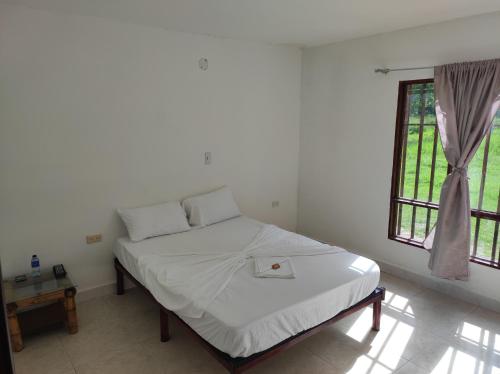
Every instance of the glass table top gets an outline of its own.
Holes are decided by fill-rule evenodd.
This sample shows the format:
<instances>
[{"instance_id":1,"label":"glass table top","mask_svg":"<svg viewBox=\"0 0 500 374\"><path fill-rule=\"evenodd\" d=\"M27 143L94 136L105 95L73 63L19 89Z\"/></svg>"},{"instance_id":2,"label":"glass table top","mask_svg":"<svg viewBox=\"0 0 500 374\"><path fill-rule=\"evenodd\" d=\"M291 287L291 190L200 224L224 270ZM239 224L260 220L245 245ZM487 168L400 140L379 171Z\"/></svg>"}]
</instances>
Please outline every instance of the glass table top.
<instances>
[{"instance_id":1,"label":"glass table top","mask_svg":"<svg viewBox=\"0 0 500 374\"><path fill-rule=\"evenodd\" d=\"M14 278L4 279L5 301L7 304L53 292L64 290L69 288L76 287L68 275L68 274L63 278L56 279L52 271L44 272L38 277L31 277L31 275L27 275L27 280L20 282L15 282Z\"/></svg>"}]
</instances>

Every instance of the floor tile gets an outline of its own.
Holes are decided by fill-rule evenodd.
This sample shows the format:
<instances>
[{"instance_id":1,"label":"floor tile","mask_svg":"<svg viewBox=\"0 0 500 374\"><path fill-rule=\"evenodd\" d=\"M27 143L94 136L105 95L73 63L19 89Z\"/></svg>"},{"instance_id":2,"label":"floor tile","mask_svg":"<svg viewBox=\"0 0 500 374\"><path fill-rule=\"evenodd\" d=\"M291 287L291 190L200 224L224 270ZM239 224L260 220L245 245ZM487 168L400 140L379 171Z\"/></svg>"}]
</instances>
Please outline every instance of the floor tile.
<instances>
[{"instance_id":1,"label":"floor tile","mask_svg":"<svg viewBox=\"0 0 500 374\"><path fill-rule=\"evenodd\" d=\"M413 282L399 278L385 272L381 272L380 285L386 288L387 293L386 295L386 299L392 295L396 294L403 297L409 297L420 293L425 290L421 286L417 285Z\"/></svg>"},{"instance_id":2,"label":"floor tile","mask_svg":"<svg viewBox=\"0 0 500 374\"><path fill-rule=\"evenodd\" d=\"M180 330L179 334L171 331L171 339L167 342L160 342L159 337L150 338L141 344L141 351L145 356L156 357L160 358L160 363L164 369L166 374L175 373L205 373L209 374L226 373L225 369L202 347L191 336L187 335L186 331ZM178 330L177 322L173 321L171 324L174 329Z\"/></svg>"},{"instance_id":3,"label":"floor tile","mask_svg":"<svg viewBox=\"0 0 500 374\"><path fill-rule=\"evenodd\" d=\"M38 335L29 336L24 338L25 347L22 351L14 354L15 368L17 374L64 374L71 373L73 369L72 363L66 354L59 339L59 330L54 332L50 332Z\"/></svg>"},{"instance_id":4,"label":"floor tile","mask_svg":"<svg viewBox=\"0 0 500 374\"><path fill-rule=\"evenodd\" d=\"M342 372L324 360L313 354L302 345L296 345L290 349L277 355L248 371L248 374L273 374L277 373L290 374L313 373L322 374L340 374Z\"/></svg>"},{"instance_id":5,"label":"floor tile","mask_svg":"<svg viewBox=\"0 0 500 374\"><path fill-rule=\"evenodd\" d=\"M97 360L89 361L76 367L76 374L111 374L115 373L126 374L144 373L157 374L162 374L167 373L160 355L148 355L141 345L134 345L129 349L120 351L116 350L111 352Z\"/></svg>"},{"instance_id":6,"label":"floor tile","mask_svg":"<svg viewBox=\"0 0 500 374\"><path fill-rule=\"evenodd\" d=\"M352 373L391 372L403 365L407 361L402 355L398 345L401 342L386 340L387 335L378 334L370 331L366 334L358 335L358 331L364 330L362 328L358 329L357 323L363 324L364 315L361 315L359 320L347 334L332 327L310 338L303 343L305 347L313 353L326 361L338 369L339 371ZM388 323L382 319L382 327Z\"/></svg>"},{"instance_id":7,"label":"floor tile","mask_svg":"<svg viewBox=\"0 0 500 374\"><path fill-rule=\"evenodd\" d=\"M411 362L408 362L395 372L395 374L429 374L429 371L424 369L417 366Z\"/></svg>"},{"instance_id":8,"label":"floor tile","mask_svg":"<svg viewBox=\"0 0 500 374\"><path fill-rule=\"evenodd\" d=\"M353 314L288 350L279 354L249 370L250 374L284 373L415 374L500 374L500 315L466 302L417 286L410 282L382 273L380 282L387 288L386 299L383 304L380 332L371 331L372 309L368 308ZM110 295L79 303L78 310L80 330L76 335L69 335L62 329L26 338L26 349L14 356L18 374L44 374L145 373L160 374L183 373L226 373L225 368L209 355L186 331L177 321L171 321L171 341L164 343L159 342L159 313L157 305L139 289L132 289L122 296Z\"/></svg>"}]
</instances>

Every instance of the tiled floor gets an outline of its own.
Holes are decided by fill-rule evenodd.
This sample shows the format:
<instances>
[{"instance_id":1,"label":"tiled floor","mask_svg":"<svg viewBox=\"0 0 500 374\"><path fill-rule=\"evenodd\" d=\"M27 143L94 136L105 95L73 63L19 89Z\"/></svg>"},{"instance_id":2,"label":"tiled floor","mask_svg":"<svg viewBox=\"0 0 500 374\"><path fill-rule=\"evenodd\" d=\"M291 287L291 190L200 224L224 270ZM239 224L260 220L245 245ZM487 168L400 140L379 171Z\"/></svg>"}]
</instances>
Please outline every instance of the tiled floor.
<instances>
[{"instance_id":1,"label":"tiled floor","mask_svg":"<svg viewBox=\"0 0 500 374\"><path fill-rule=\"evenodd\" d=\"M475 306L417 286L384 273L381 281L387 288L380 333L371 332L371 309L359 312L249 371L249 373L374 373L420 374L424 373L451 374L500 374L500 315ZM80 332L74 336L67 335L64 329L25 339L26 348L15 356L17 373L83 374L100 373L225 373L224 369L200 347L181 327L174 324L171 328L172 339L166 343L159 343L159 316L156 306L138 290L132 290L121 296L107 296L78 305Z\"/></svg>"}]
</instances>

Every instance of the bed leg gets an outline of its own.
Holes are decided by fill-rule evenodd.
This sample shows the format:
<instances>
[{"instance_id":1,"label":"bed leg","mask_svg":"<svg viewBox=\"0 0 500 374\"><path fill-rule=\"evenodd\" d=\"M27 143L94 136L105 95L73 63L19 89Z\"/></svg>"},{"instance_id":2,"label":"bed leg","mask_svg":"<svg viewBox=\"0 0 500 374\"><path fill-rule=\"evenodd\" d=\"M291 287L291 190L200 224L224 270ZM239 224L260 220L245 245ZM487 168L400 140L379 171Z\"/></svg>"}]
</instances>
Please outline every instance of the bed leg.
<instances>
[{"instance_id":1,"label":"bed leg","mask_svg":"<svg viewBox=\"0 0 500 374\"><path fill-rule=\"evenodd\" d=\"M241 368L234 366L230 369L229 368L229 373L232 374L239 374L243 373L243 370Z\"/></svg>"},{"instance_id":2,"label":"bed leg","mask_svg":"<svg viewBox=\"0 0 500 374\"><path fill-rule=\"evenodd\" d=\"M372 330L377 331L381 330L380 329L381 314L382 306L382 299L379 299L373 303L373 317Z\"/></svg>"},{"instance_id":3,"label":"bed leg","mask_svg":"<svg viewBox=\"0 0 500 374\"><path fill-rule=\"evenodd\" d=\"M124 275L116 265L115 263L116 277L116 294L119 295L123 295L124 293Z\"/></svg>"},{"instance_id":4,"label":"bed leg","mask_svg":"<svg viewBox=\"0 0 500 374\"><path fill-rule=\"evenodd\" d=\"M164 308L160 306L160 328L161 342L165 342L169 341L170 337L169 330L168 313L167 312Z\"/></svg>"}]
</instances>

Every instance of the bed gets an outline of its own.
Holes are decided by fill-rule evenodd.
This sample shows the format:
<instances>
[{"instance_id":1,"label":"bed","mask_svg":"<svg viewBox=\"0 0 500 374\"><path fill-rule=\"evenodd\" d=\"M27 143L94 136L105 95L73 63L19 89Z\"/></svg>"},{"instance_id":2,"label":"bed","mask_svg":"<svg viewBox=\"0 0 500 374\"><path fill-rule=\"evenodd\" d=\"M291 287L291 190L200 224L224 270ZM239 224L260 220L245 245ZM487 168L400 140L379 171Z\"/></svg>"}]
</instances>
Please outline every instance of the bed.
<instances>
[{"instance_id":1,"label":"bed","mask_svg":"<svg viewBox=\"0 0 500 374\"><path fill-rule=\"evenodd\" d=\"M168 317L176 318L232 373L240 373L268 357L296 343L326 326L351 313L373 304L373 329L378 330L380 325L381 304L385 290L378 287L380 272L375 262L343 250L331 255L293 257L293 265L297 277L293 279L256 278L253 274L253 261L249 260L234 274L229 282L199 316L194 317L171 309L179 295L169 295L169 290L154 276L147 276L141 266L144 257L195 249L201 251L241 252L266 225L244 215L202 228L195 228L186 232L147 239L140 242L133 242L126 238L118 239L114 249L118 294L124 294L123 279L125 275L155 298L160 307L161 341L169 340Z\"/></svg>"}]
</instances>

